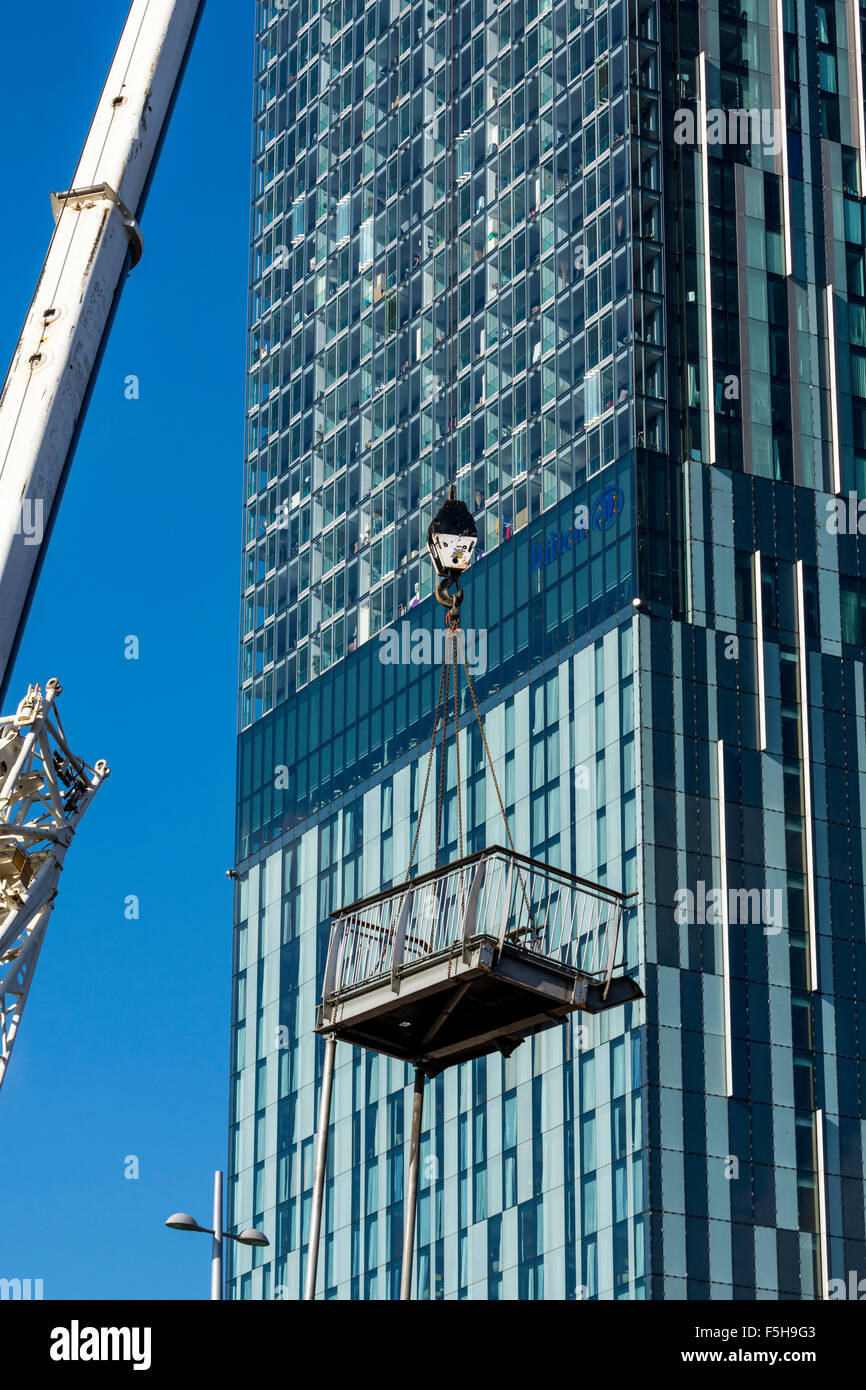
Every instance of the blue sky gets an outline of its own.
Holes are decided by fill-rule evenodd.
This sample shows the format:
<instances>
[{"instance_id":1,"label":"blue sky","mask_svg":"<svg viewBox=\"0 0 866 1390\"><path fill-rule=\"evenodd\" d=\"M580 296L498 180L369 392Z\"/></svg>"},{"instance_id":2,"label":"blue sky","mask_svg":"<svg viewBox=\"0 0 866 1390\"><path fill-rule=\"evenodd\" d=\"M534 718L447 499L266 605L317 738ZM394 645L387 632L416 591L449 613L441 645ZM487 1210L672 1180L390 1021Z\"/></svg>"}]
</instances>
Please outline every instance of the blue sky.
<instances>
[{"instance_id":1,"label":"blue sky","mask_svg":"<svg viewBox=\"0 0 866 1390\"><path fill-rule=\"evenodd\" d=\"M225 1168L232 889L224 871L232 861L253 32L252 3L209 0L142 222L145 253L126 286L85 425L6 704L16 703L31 682L58 676L65 687L59 706L73 749L91 761L103 756L113 768L67 857L61 888L0 1102L0 1186L3 1202L0 1277L43 1278L45 1298L206 1298L210 1252L207 1238L165 1230L168 1213L188 1209L209 1225L213 1169ZM0 354L4 374L30 300L52 229L49 192L67 187L126 13L126 4L99 0L50 0L49 6L7 6L0 69L0 166L6 195L0 227ZM124 659L124 639L134 633L140 640L140 660ZM140 920L125 920L124 901L139 896ZM140 400L125 400L124 380L139 377ZM139 1179L123 1178L128 1154L139 1158Z\"/></svg>"}]
</instances>

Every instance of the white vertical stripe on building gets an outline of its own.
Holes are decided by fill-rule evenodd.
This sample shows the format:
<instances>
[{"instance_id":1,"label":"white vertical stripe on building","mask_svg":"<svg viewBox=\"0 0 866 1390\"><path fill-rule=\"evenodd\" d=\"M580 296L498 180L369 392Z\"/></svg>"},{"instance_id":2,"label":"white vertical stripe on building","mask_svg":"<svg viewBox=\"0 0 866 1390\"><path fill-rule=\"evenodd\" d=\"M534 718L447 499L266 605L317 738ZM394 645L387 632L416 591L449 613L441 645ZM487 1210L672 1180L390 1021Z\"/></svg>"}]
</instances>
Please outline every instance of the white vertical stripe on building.
<instances>
[{"instance_id":1,"label":"white vertical stripe on building","mask_svg":"<svg viewBox=\"0 0 866 1390\"><path fill-rule=\"evenodd\" d=\"M810 990L816 990L818 986L817 927L815 899L814 846L812 794L811 746L810 731L808 669L805 633L805 617L803 563L800 559L796 565L797 608L800 699L803 775L804 810L806 835L807 899L810 963Z\"/></svg>"},{"instance_id":2,"label":"white vertical stripe on building","mask_svg":"<svg viewBox=\"0 0 866 1390\"><path fill-rule=\"evenodd\" d=\"M822 1108L815 1111L817 1159L818 1216L821 1275L820 1297L825 1300L829 1298L829 1272L826 1185L824 1114Z\"/></svg>"},{"instance_id":3,"label":"white vertical stripe on building","mask_svg":"<svg viewBox=\"0 0 866 1390\"><path fill-rule=\"evenodd\" d=\"M761 553L757 550L754 554L754 579L756 626L758 699L759 749L765 752L767 745L765 664Z\"/></svg>"},{"instance_id":4,"label":"white vertical stripe on building","mask_svg":"<svg viewBox=\"0 0 866 1390\"><path fill-rule=\"evenodd\" d=\"M860 176L860 197L866 196L866 120L864 120L864 98L861 19L860 14L860 0L846 0L851 23L853 41L854 87L852 94L854 106L854 121L857 134Z\"/></svg>"},{"instance_id":5,"label":"white vertical stripe on building","mask_svg":"<svg viewBox=\"0 0 866 1390\"><path fill-rule=\"evenodd\" d=\"M705 329L706 341L707 407L709 457L708 462L713 465L716 460L714 357L712 314L711 277L710 215L709 206L709 166L707 140L708 89L707 85L706 52L701 52L699 57L701 136L702 201L704 252Z\"/></svg>"},{"instance_id":6,"label":"white vertical stripe on building","mask_svg":"<svg viewBox=\"0 0 866 1390\"><path fill-rule=\"evenodd\" d=\"M842 490L837 379L835 336L835 309L833 284L825 287L828 364L830 400L832 479L833 492L838 495Z\"/></svg>"},{"instance_id":7,"label":"white vertical stripe on building","mask_svg":"<svg viewBox=\"0 0 866 1390\"><path fill-rule=\"evenodd\" d=\"M733 1093L732 1062L732 1039L729 938L727 855L725 811L726 801L723 740L719 739L717 743L717 768L719 835L720 886L722 901L722 916L721 925L725 1052L726 1095L730 1097Z\"/></svg>"},{"instance_id":8,"label":"white vertical stripe on building","mask_svg":"<svg viewBox=\"0 0 866 1390\"><path fill-rule=\"evenodd\" d=\"M791 276L793 268L792 251L787 130L787 106L785 76L784 43L784 0L776 0L775 11L776 47L778 74L779 112L781 127L781 149L785 266L785 276Z\"/></svg>"}]
</instances>

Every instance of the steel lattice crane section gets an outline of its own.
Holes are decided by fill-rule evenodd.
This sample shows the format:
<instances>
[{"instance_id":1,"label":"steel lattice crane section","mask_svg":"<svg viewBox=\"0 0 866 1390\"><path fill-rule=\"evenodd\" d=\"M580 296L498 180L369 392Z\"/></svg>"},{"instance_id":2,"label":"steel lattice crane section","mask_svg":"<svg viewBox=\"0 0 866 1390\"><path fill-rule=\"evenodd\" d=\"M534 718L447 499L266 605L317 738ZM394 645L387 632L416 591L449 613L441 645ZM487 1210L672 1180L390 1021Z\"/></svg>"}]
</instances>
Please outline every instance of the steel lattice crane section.
<instances>
[{"instance_id":1,"label":"steel lattice crane section","mask_svg":"<svg viewBox=\"0 0 866 1390\"><path fill-rule=\"evenodd\" d=\"M66 852L84 813L110 770L103 761L92 767L70 751L56 705L61 686L52 678L43 693L38 685L31 686L14 714L0 717L0 1084L2 1088L52 909Z\"/></svg>"}]
</instances>

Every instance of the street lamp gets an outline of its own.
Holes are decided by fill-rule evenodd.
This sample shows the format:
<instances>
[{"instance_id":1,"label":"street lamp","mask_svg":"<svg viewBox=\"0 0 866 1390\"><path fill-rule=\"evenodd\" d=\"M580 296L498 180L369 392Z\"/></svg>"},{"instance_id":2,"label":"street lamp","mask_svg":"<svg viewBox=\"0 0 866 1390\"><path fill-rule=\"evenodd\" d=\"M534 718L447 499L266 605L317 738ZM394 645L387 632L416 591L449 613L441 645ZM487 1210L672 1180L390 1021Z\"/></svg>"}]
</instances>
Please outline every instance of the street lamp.
<instances>
[{"instance_id":1,"label":"street lamp","mask_svg":"<svg viewBox=\"0 0 866 1390\"><path fill-rule=\"evenodd\" d=\"M217 1171L214 1176L213 1228L203 1228L190 1214L183 1212L173 1213L164 1224L172 1229L205 1233L213 1235L211 1274L211 1300L221 1300L223 1296L223 1241L227 1238L245 1245L265 1247L269 1245L269 1240L262 1231L252 1228L245 1229L238 1236L223 1231L223 1172Z\"/></svg>"}]
</instances>

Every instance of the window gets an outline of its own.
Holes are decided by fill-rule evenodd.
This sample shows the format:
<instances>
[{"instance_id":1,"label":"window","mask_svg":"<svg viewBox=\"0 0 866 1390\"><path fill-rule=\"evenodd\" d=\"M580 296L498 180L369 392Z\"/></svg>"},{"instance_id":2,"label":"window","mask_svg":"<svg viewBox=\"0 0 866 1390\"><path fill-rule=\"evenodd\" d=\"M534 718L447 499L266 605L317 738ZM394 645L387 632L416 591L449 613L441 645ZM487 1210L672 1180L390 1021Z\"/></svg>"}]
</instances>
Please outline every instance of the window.
<instances>
[{"instance_id":1,"label":"window","mask_svg":"<svg viewBox=\"0 0 866 1390\"><path fill-rule=\"evenodd\" d=\"M836 55L819 50L818 55L819 84L822 91L834 94L838 92L837 79Z\"/></svg>"}]
</instances>

